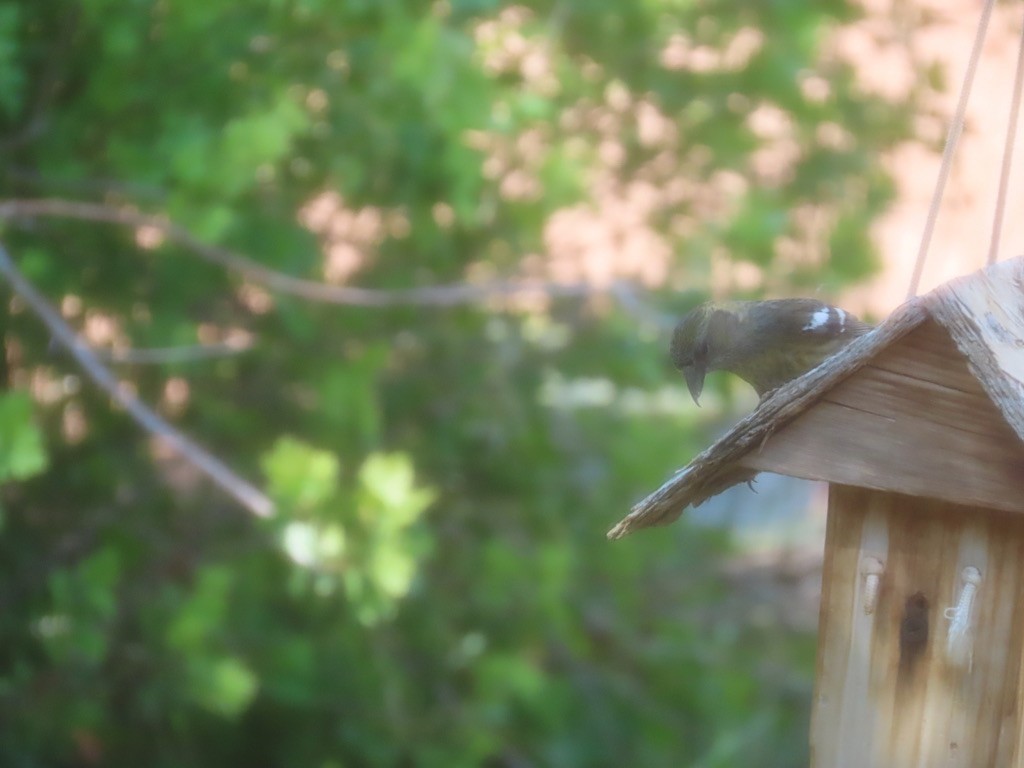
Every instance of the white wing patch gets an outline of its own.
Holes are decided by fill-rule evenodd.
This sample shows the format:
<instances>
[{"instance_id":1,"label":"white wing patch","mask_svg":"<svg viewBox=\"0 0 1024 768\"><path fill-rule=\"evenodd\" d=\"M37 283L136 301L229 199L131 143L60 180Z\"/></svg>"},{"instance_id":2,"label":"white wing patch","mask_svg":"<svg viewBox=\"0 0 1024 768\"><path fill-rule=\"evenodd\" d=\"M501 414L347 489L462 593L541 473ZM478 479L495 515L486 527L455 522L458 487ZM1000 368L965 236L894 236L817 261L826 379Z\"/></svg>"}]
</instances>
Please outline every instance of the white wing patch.
<instances>
[{"instance_id":1,"label":"white wing patch","mask_svg":"<svg viewBox=\"0 0 1024 768\"><path fill-rule=\"evenodd\" d=\"M815 331L823 328L828 325L832 310L830 307L822 307L815 311L811 316L809 320L802 330L807 331Z\"/></svg>"},{"instance_id":2,"label":"white wing patch","mask_svg":"<svg viewBox=\"0 0 1024 768\"><path fill-rule=\"evenodd\" d=\"M837 307L824 306L814 311L802 330L809 332L826 332L830 331L838 335L845 332L847 323L848 313Z\"/></svg>"}]
</instances>

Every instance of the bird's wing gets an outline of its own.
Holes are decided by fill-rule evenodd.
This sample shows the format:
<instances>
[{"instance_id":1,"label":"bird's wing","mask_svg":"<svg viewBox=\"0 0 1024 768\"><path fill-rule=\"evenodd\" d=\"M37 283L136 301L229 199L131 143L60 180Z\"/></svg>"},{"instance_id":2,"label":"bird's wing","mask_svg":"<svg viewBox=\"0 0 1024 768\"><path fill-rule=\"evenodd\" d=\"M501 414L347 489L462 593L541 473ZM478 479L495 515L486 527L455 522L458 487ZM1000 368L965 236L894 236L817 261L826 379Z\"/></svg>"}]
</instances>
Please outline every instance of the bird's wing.
<instances>
[{"instance_id":1,"label":"bird's wing","mask_svg":"<svg viewBox=\"0 0 1024 768\"><path fill-rule=\"evenodd\" d=\"M774 325L783 338L811 338L830 339L844 337L852 338L867 332L871 327L849 312L814 299L788 299L770 303L766 310L772 312L772 318L767 322Z\"/></svg>"}]
</instances>

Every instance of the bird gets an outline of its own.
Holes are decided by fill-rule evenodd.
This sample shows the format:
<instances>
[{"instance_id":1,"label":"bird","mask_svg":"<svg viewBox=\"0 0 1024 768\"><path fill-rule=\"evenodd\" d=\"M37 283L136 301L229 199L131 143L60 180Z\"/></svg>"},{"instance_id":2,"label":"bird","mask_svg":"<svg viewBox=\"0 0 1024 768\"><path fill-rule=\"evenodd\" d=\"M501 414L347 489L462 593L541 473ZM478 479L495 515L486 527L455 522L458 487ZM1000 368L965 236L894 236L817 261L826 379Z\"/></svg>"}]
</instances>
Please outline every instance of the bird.
<instances>
[{"instance_id":1,"label":"bird","mask_svg":"<svg viewBox=\"0 0 1024 768\"><path fill-rule=\"evenodd\" d=\"M671 341L670 354L674 366L682 372L694 402L698 404L707 372L722 370L731 372L752 385L762 401L777 388L817 366L856 338L870 331L873 327L846 311L810 297L754 301L705 302L686 314L675 327Z\"/></svg>"}]
</instances>

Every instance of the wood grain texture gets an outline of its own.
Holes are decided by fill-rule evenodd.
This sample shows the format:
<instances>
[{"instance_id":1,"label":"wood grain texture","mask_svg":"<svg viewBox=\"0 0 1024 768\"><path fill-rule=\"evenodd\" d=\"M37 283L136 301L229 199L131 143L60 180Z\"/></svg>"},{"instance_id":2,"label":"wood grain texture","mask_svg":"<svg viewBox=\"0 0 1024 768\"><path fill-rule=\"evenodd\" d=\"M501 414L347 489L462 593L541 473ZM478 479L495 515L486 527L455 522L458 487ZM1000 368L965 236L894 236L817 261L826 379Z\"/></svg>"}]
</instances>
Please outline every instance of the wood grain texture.
<instances>
[{"instance_id":1,"label":"wood grain texture","mask_svg":"<svg viewBox=\"0 0 1024 768\"><path fill-rule=\"evenodd\" d=\"M1024 518L942 502L844 486L831 487L816 680L811 729L812 766L816 768L891 768L895 766L938 766L981 768L1017 765L1022 756L1022 650L1024 646ZM946 642L950 624L943 614L961 595L963 569L970 564L982 573L970 621L971 664L959 666L946 655ZM907 599L919 593L927 602L928 639L911 672L901 669L901 628L906 616ZM874 613L863 612L863 576L858 565L867 553L885 562Z\"/></svg>"},{"instance_id":2,"label":"wood grain texture","mask_svg":"<svg viewBox=\"0 0 1024 768\"><path fill-rule=\"evenodd\" d=\"M961 352L969 361L972 372L1020 438L1024 441L1024 257L1003 262L970 276L952 281L935 293L929 304L931 315L947 329Z\"/></svg>"},{"instance_id":3,"label":"wood grain texture","mask_svg":"<svg viewBox=\"0 0 1024 768\"><path fill-rule=\"evenodd\" d=\"M749 453L738 462L749 469L870 488L1024 513L1024 445L971 373L946 332L930 319L881 353L855 375L831 389L804 414L771 436L760 449Z\"/></svg>"}]
</instances>

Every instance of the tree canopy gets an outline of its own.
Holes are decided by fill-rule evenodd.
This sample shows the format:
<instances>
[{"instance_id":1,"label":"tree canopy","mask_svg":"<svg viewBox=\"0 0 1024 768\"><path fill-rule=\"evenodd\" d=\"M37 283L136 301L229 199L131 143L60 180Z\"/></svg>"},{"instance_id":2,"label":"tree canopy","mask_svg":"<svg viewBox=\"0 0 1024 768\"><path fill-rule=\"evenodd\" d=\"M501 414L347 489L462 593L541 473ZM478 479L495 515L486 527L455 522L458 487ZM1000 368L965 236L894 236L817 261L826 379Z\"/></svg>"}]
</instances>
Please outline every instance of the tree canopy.
<instances>
[{"instance_id":1,"label":"tree canopy","mask_svg":"<svg viewBox=\"0 0 1024 768\"><path fill-rule=\"evenodd\" d=\"M860 13L852 2L497 0L18 0L0 3L0 241L10 257L2 327L4 392L0 396L0 763L15 766L711 766L804 764L813 638L764 621L732 592L718 565L733 546L725 530L687 524L611 545L603 535L631 503L691 456L721 423L713 408L696 412L667 362L663 320L708 295L832 294L874 269L868 226L892 196L878 153L910 136L910 109L859 89L854 66L829 47L832 35ZM274 505L247 505L96 383L16 283L18 276L41 295L119 386Z\"/></svg>"}]
</instances>

